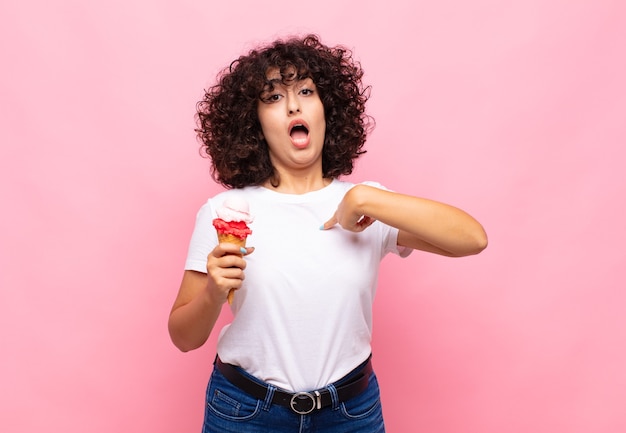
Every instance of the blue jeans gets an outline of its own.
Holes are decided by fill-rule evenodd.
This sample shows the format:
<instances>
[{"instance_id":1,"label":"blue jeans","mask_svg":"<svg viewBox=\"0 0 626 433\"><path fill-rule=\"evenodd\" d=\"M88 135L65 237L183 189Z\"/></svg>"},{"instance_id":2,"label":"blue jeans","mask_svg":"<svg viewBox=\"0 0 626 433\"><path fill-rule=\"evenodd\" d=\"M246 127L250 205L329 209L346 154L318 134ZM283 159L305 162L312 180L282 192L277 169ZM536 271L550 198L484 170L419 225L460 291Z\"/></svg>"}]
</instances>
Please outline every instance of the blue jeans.
<instances>
[{"instance_id":1,"label":"blue jeans","mask_svg":"<svg viewBox=\"0 0 626 433\"><path fill-rule=\"evenodd\" d=\"M307 432L334 433L385 433L378 382L375 373L370 374L368 388L359 395L341 403L333 397L333 405L305 415L296 414L290 408L270 403L272 392L268 392L265 400L257 400L229 382L215 367L206 391L206 403L203 433L268 433L303 433ZM358 369L339 381L328 386L332 396L336 395L334 390L342 381L350 379L351 375L358 374ZM241 370L248 377L273 389L275 386L264 383Z\"/></svg>"}]
</instances>

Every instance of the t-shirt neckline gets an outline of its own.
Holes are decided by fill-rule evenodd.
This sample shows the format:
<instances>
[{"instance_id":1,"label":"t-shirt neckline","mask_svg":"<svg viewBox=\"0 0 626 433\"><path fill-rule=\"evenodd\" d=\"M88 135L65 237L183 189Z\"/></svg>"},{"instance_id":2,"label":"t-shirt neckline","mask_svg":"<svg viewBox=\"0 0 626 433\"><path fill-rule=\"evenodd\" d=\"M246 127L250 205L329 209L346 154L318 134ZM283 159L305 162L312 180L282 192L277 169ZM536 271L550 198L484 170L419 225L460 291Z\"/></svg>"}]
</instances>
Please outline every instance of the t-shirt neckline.
<instances>
[{"instance_id":1,"label":"t-shirt neckline","mask_svg":"<svg viewBox=\"0 0 626 433\"><path fill-rule=\"evenodd\" d=\"M282 202L297 203L323 200L332 195L342 182L334 178L328 185L320 189L300 194L287 193L275 191L261 186L251 187L257 190L264 198Z\"/></svg>"}]
</instances>

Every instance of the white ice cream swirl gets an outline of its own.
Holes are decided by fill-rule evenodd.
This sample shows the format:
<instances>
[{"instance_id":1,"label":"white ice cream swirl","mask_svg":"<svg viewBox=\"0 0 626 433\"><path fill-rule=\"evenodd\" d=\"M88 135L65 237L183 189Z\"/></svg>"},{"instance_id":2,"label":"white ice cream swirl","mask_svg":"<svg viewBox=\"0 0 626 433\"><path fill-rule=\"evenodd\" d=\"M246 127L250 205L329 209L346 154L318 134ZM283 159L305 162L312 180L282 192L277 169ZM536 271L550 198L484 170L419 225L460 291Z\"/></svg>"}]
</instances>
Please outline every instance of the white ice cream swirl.
<instances>
[{"instance_id":1,"label":"white ice cream swirl","mask_svg":"<svg viewBox=\"0 0 626 433\"><path fill-rule=\"evenodd\" d=\"M216 209L216 213L219 218L227 222L234 222L243 221L248 224L253 222L253 218L250 214L249 209L249 205L246 200L240 197L229 197L223 202L222 206Z\"/></svg>"}]
</instances>

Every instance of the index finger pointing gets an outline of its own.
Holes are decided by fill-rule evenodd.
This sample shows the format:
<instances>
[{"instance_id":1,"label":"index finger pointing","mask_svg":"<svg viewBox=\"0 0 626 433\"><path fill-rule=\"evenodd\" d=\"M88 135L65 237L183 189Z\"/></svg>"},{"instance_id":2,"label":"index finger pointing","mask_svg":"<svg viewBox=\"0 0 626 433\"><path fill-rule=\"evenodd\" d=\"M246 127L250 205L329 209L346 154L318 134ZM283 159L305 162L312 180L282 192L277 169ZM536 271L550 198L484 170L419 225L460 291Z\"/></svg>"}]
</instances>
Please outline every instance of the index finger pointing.
<instances>
[{"instance_id":1,"label":"index finger pointing","mask_svg":"<svg viewBox=\"0 0 626 433\"><path fill-rule=\"evenodd\" d=\"M320 230L326 230L331 228L338 223L336 216L336 214L335 214L326 222L320 227Z\"/></svg>"}]
</instances>

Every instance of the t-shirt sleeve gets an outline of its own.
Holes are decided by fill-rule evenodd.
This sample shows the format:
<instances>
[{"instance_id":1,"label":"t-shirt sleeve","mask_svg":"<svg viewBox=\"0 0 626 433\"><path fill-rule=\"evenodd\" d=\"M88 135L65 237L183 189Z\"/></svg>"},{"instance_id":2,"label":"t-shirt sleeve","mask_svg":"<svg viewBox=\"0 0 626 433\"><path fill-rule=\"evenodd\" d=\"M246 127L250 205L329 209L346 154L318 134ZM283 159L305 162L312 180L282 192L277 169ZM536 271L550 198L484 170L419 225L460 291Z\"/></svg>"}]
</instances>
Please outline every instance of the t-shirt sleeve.
<instances>
[{"instance_id":1,"label":"t-shirt sleeve","mask_svg":"<svg viewBox=\"0 0 626 433\"><path fill-rule=\"evenodd\" d=\"M383 244L384 254L392 253L404 258L410 255L413 249L408 247L400 246L397 243L399 231L397 228L381 223L380 222L383 233L384 245ZM366 181L362 184L390 191L392 191L377 182L370 181Z\"/></svg>"},{"instance_id":2,"label":"t-shirt sleeve","mask_svg":"<svg viewBox=\"0 0 626 433\"><path fill-rule=\"evenodd\" d=\"M206 269L207 257L209 252L218 244L216 232L212 224L214 217L214 212L211 207L211 200L203 205L197 213L195 226L190 241L187 258L185 264L185 270L191 270L206 273Z\"/></svg>"},{"instance_id":3,"label":"t-shirt sleeve","mask_svg":"<svg viewBox=\"0 0 626 433\"><path fill-rule=\"evenodd\" d=\"M387 232L385 238L386 239L385 250L386 253L392 253L404 258L409 256L413 250L412 248L397 245L397 241L399 230L393 227L385 225Z\"/></svg>"}]
</instances>

